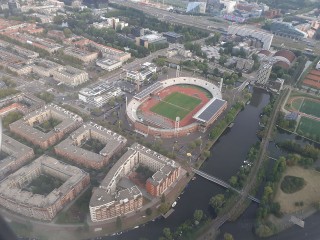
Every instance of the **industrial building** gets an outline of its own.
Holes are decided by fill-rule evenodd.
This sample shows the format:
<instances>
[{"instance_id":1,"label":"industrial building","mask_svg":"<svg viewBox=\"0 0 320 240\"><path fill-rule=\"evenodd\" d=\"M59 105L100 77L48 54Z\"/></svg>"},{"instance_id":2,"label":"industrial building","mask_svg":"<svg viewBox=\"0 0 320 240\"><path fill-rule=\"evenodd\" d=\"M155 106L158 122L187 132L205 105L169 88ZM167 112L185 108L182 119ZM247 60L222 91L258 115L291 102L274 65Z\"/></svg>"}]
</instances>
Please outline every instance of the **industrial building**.
<instances>
[{"instance_id":1,"label":"industrial building","mask_svg":"<svg viewBox=\"0 0 320 240\"><path fill-rule=\"evenodd\" d=\"M84 125L80 128L70 134L70 136L56 146L55 147L55 153L87 168L100 169L107 164L112 156L117 153L126 145L127 139L122 136L103 127L93 123L89 123ZM98 152L98 153L84 149L82 147L89 139L96 139L105 146Z\"/></svg>"},{"instance_id":2,"label":"industrial building","mask_svg":"<svg viewBox=\"0 0 320 240\"><path fill-rule=\"evenodd\" d=\"M144 48L149 48L149 45L152 44L156 44L167 43L167 38L159 34L152 33L152 34L145 35L140 37L136 37L136 45L146 47Z\"/></svg>"},{"instance_id":3,"label":"industrial building","mask_svg":"<svg viewBox=\"0 0 320 240\"><path fill-rule=\"evenodd\" d=\"M266 50L268 50L270 49L273 38L273 34L268 33L260 30L252 29L247 27L234 25L232 25L228 27L228 34L231 35L236 35L244 37L251 37L257 39L261 41L263 45L262 48Z\"/></svg>"},{"instance_id":4,"label":"industrial building","mask_svg":"<svg viewBox=\"0 0 320 240\"><path fill-rule=\"evenodd\" d=\"M49 221L53 219L60 210L61 210L81 193L90 183L90 178L89 174L78 168L70 165L67 165L49 156L43 155L28 165L23 167L3 180L0 184L0 205L16 213L32 218ZM53 190L48 195L34 194L30 191L23 189L28 186L34 179L38 178L41 174L48 175L61 180L64 182L60 187Z\"/></svg>"},{"instance_id":5,"label":"industrial building","mask_svg":"<svg viewBox=\"0 0 320 240\"><path fill-rule=\"evenodd\" d=\"M81 117L58 106L53 104L51 104L43 107L28 114L18 121L14 122L9 125L10 131L16 134L30 142L35 145L39 146L43 149L47 149L48 147L53 145L62 139L66 134L71 132L77 128L81 126L83 121ZM47 122L52 119L59 121L58 125L54 126L51 130L45 129L41 124Z\"/></svg>"}]
</instances>

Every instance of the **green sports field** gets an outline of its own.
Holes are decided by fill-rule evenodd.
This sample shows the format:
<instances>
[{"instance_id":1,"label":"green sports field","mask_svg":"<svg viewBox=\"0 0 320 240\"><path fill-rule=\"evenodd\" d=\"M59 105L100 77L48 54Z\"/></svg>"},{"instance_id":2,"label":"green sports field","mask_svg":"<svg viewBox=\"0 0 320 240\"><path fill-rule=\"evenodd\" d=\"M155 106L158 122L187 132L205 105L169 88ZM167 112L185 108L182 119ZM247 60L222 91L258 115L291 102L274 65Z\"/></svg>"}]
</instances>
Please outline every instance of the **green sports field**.
<instances>
[{"instance_id":1,"label":"green sports field","mask_svg":"<svg viewBox=\"0 0 320 240\"><path fill-rule=\"evenodd\" d=\"M309 138L315 139L316 140L320 138L320 122L309 118L303 117L302 117L299 123L298 130L297 128L297 133Z\"/></svg>"},{"instance_id":2,"label":"green sports field","mask_svg":"<svg viewBox=\"0 0 320 240\"><path fill-rule=\"evenodd\" d=\"M320 118L320 103L318 102L307 99L305 99L301 106L300 111L301 112L318 117Z\"/></svg>"},{"instance_id":3,"label":"green sports field","mask_svg":"<svg viewBox=\"0 0 320 240\"><path fill-rule=\"evenodd\" d=\"M162 116L170 119L175 121L177 116L179 116L181 121L187 114L188 114L197 106L201 103L201 100L197 98L186 95L178 92L174 92L157 104L150 109L153 112Z\"/></svg>"}]
</instances>

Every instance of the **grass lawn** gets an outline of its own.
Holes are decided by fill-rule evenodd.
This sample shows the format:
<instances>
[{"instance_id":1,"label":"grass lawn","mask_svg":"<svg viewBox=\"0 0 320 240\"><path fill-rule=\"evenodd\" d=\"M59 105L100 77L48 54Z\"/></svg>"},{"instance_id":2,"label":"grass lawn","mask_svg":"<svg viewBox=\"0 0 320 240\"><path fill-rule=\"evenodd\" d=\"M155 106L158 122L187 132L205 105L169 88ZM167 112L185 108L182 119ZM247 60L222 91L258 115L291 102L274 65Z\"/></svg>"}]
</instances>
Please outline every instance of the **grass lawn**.
<instances>
[{"instance_id":1,"label":"grass lawn","mask_svg":"<svg viewBox=\"0 0 320 240\"><path fill-rule=\"evenodd\" d=\"M284 177L290 175L288 176L293 176L304 179L305 183L304 187L300 190L289 194L282 191L280 184L277 188L275 193L274 202L278 202L281 207L281 211L284 213L291 213L308 207L319 201L320 197L319 185L320 177L320 172L310 169L305 169L301 167L297 166L293 166L291 167L287 167L282 177L281 181L283 181ZM297 202L303 202L303 205L296 205Z\"/></svg>"},{"instance_id":2,"label":"grass lawn","mask_svg":"<svg viewBox=\"0 0 320 240\"><path fill-rule=\"evenodd\" d=\"M173 120L175 120L177 116L179 116L181 120L188 114L197 106L201 103L201 100L197 98L189 96L186 95L178 92L174 92L168 96L162 101L160 102L156 105L151 108L151 111L155 113Z\"/></svg>"},{"instance_id":3,"label":"grass lawn","mask_svg":"<svg viewBox=\"0 0 320 240\"><path fill-rule=\"evenodd\" d=\"M302 135L308 137L315 139L319 139L320 137L320 122L319 122L315 120L304 117L302 117L299 123L299 125L297 129L297 133Z\"/></svg>"},{"instance_id":4,"label":"grass lawn","mask_svg":"<svg viewBox=\"0 0 320 240\"><path fill-rule=\"evenodd\" d=\"M299 111L300 108L303 101L303 98L299 98L294 100L293 99L292 106L295 110Z\"/></svg>"},{"instance_id":5,"label":"grass lawn","mask_svg":"<svg viewBox=\"0 0 320 240\"><path fill-rule=\"evenodd\" d=\"M196 89L204 93L205 93L208 98L212 98L212 94L207 90L206 89L199 86L186 84L180 84L179 86L183 87Z\"/></svg>"},{"instance_id":6,"label":"grass lawn","mask_svg":"<svg viewBox=\"0 0 320 240\"><path fill-rule=\"evenodd\" d=\"M301 112L318 117L320 117L320 103L318 102L313 101L308 99L305 99L300 109Z\"/></svg>"}]
</instances>

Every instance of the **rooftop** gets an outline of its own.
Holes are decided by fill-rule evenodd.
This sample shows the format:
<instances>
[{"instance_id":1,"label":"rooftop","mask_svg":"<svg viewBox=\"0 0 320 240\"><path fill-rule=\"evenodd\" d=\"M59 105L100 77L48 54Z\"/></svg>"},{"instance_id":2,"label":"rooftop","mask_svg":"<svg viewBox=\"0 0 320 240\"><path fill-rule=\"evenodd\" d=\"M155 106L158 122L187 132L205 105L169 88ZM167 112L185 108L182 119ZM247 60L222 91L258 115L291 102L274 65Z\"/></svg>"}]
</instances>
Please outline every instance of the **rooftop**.
<instances>
[{"instance_id":1,"label":"rooftop","mask_svg":"<svg viewBox=\"0 0 320 240\"><path fill-rule=\"evenodd\" d=\"M0 194L5 198L17 203L28 205L32 207L38 207L42 208L47 207L53 204L60 198L64 196L69 192L71 188L75 186L89 174L76 167L69 165L63 163L49 156L44 155L33 161L31 164L30 164L23 167L3 180L0 184ZM54 190L46 196L41 195L22 190L23 186L27 184L30 177L35 178L38 176L33 173L39 168L39 174L42 173L57 176L65 182L58 188Z\"/></svg>"},{"instance_id":2,"label":"rooftop","mask_svg":"<svg viewBox=\"0 0 320 240\"><path fill-rule=\"evenodd\" d=\"M208 122L216 113L216 112L227 102L221 99L213 98L194 116L194 120L195 119L202 122Z\"/></svg>"}]
</instances>

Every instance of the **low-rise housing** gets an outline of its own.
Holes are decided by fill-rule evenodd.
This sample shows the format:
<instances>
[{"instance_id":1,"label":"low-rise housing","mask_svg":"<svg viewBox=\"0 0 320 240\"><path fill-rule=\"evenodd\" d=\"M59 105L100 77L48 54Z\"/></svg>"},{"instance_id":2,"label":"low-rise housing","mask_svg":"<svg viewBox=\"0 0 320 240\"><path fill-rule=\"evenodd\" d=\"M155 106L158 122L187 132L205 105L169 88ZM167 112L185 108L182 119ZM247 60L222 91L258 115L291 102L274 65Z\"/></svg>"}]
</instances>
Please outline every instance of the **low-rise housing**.
<instances>
[{"instance_id":1,"label":"low-rise housing","mask_svg":"<svg viewBox=\"0 0 320 240\"><path fill-rule=\"evenodd\" d=\"M32 66L32 71L37 74L44 77L48 77L52 76L54 71L62 67L62 65L56 63L48 60L42 59L38 59L40 60L34 61L34 63Z\"/></svg>"},{"instance_id":2,"label":"low-rise housing","mask_svg":"<svg viewBox=\"0 0 320 240\"><path fill-rule=\"evenodd\" d=\"M96 52L90 52L84 49L73 47L69 47L65 49L64 50L64 54L71 56L87 64L88 63L92 62L96 60L98 56L98 53Z\"/></svg>"},{"instance_id":3,"label":"low-rise housing","mask_svg":"<svg viewBox=\"0 0 320 240\"><path fill-rule=\"evenodd\" d=\"M122 62L120 61L115 60L107 58L103 58L105 59L100 59L96 61L96 65L107 71L112 71L116 69L121 67L122 66Z\"/></svg>"},{"instance_id":4,"label":"low-rise housing","mask_svg":"<svg viewBox=\"0 0 320 240\"><path fill-rule=\"evenodd\" d=\"M180 165L176 162L135 142L128 150L112 167L98 188L95 189L91 198L89 206L91 219L93 222L97 222L122 216L135 211L141 208L143 204L143 196L141 191L137 185L121 188L117 185L121 179L126 177L140 165L147 167L155 173L147 180L145 187L148 193L154 196L160 196L172 186L178 179L180 175Z\"/></svg>"},{"instance_id":5,"label":"low-rise housing","mask_svg":"<svg viewBox=\"0 0 320 240\"><path fill-rule=\"evenodd\" d=\"M10 131L16 134L30 142L35 145L39 146L43 149L47 149L48 147L53 145L62 139L66 134L71 132L80 126L81 126L83 121L81 117L58 106L53 104L51 104L43 107L28 114L18 121L14 122L9 125ZM40 125L52 119L59 121L59 123L52 129L46 129Z\"/></svg>"},{"instance_id":6,"label":"low-rise housing","mask_svg":"<svg viewBox=\"0 0 320 240\"><path fill-rule=\"evenodd\" d=\"M122 136L103 127L93 123L89 123L84 125L80 128L75 131L66 139L60 143L55 147L55 152L59 155L86 167L96 169L100 169L107 164L113 155L117 153L126 145L127 139ZM81 146L91 139L95 139L104 145L105 145L98 153L84 149Z\"/></svg>"},{"instance_id":7,"label":"low-rise housing","mask_svg":"<svg viewBox=\"0 0 320 240\"><path fill-rule=\"evenodd\" d=\"M55 69L52 73L53 78L57 81L62 83L68 86L74 87L80 85L85 82L89 80L89 76L87 72L83 70L78 69L68 65L66 66Z\"/></svg>"},{"instance_id":8,"label":"low-rise housing","mask_svg":"<svg viewBox=\"0 0 320 240\"><path fill-rule=\"evenodd\" d=\"M0 164L0 180L1 180L9 174L17 170L27 162L33 158L34 157L34 153L33 149L21 143L6 135L1 133L2 134L1 147L1 152L2 152L8 155L8 156L3 159L1 159Z\"/></svg>"},{"instance_id":9,"label":"low-rise housing","mask_svg":"<svg viewBox=\"0 0 320 240\"><path fill-rule=\"evenodd\" d=\"M12 211L25 216L41 220L52 220L60 210L77 197L90 183L90 178L89 174L78 168L61 162L49 156L43 155L28 165L23 167L3 180L0 184L0 205ZM39 177L41 174L48 175L59 179L64 182L60 187L53 190L48 195L34 194L30 191L23 189L26 187L35 179Z\"/></svg>"}]
</instances>

